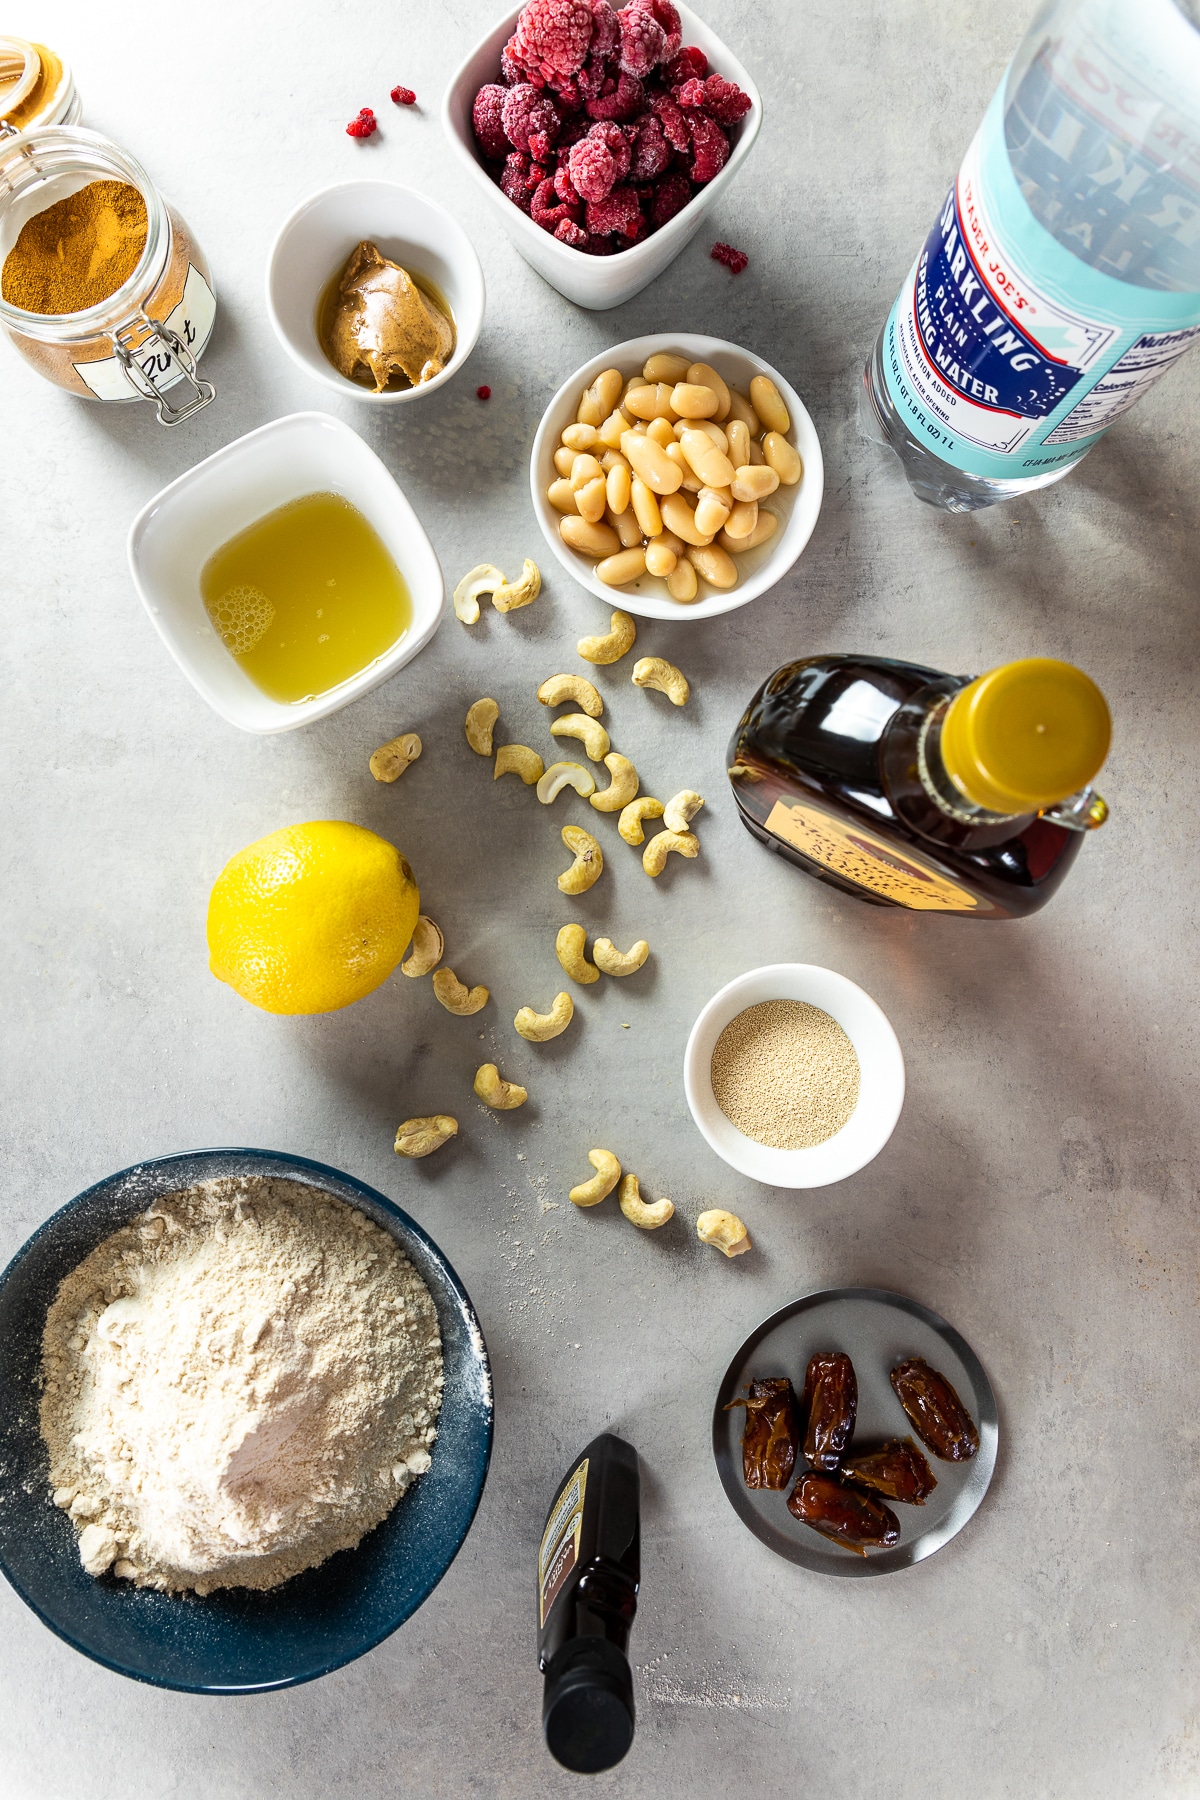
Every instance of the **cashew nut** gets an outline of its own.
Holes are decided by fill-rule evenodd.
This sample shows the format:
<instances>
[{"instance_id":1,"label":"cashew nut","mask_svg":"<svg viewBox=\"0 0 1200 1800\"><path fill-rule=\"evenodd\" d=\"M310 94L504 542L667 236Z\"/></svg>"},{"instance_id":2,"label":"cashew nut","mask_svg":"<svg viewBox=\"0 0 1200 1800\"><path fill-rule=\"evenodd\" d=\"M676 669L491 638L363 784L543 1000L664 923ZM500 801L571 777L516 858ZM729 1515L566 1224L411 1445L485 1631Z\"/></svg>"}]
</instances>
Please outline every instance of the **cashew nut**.
<instances>
[{"instance_id":1,"label":"cashew nut","mask_svg":"<svg viewBox=\"0 0 1200 1800\"><path fill-rule=\"evenodd\" d=\"M432 919L423 914L418 917L410 945L410 954L401 965L401 973L414 978L423 976L437 967L444 954L444 940L442 932Z\"/></svg>"},{"instance_id":2,"label":"cashew nut","mask_svg":"<svg viewBox=\"0 0 1200 1800\"><path fill-rule=\"evenodd\" d=\"M595 940L592 953L596 963L605 974L615 977L621 977L634 973L643 966L649 954L649 946L646 940L637 940L628 952L622 953L617 950L610 939L603 937Z\"/></svg>"},{"instance_id":3,"label":"cashew nut","mask_svg":"<svg viewBox=\"0 0 1200 1800\"><path fill-rule=\"evenodd\" d=\"M670 832L685 833L691 820L705 804L703 798L693 790L681 790L666 803L663 814L664 824Z\"/></svg>"},{"instance_id":4,"label":"cashew nut","mask_svg":"<svg viewBox=\"0 0 1200 1800\"><path fill-rule=\"evenodd\" d=\"M537 698L543 705L554 706L571 699L586 714L593 719L601 717L604 707L603 699L592 683L582 676L563 674L557 674L544 681L537 691Z\"/></svg>"},{"instance_id":5,"label":"cashew nut","mask_svg":"<svg viewBox=\"0 0 1200 1800\"><path fill-rule=\"evenodd\" d=\"M721 1250L727 1258L742 1254L752 1247L746 1227L740 1218L724 1209L716 1208L700 1214L695 1225L700 1240Z\"/></svg>"},{"instance_id":6,"label":"cashew nut","mask_svg":"<svg viewBox=\"0 0 1200 1800\"><path fill-rule=\"evenodd\" d=\"M528 1006L520 1008L515 1017L514 1024L517 1033L529 1041L544 1042L555 1038L565 1031L573 1018L574 1004L570 994L564 991L556 996L549 1011L543 1014L538 1013Z\"/></svg>"},{"instance_id":7,"label":"cashew nut","mask_svg":"<svg viewBox=\"0 0 1200 1800\"><path fill-rule=\"evenodd\" d=\"M625 1174L621 1179L619 1201L622 1213L633 1224L644 1230L656 1229L669 1221L675 1210L672 1201L664 1198L650 1204L642 1199L637 1175Z\"/></svg>"},{"instance_id":8,"label":"cashew nut","mask_svg":"<svg viewBox=\"0 0 1200 1800\"><path fill-rule=\"evenodd\" d=\"M652 688L662 692L677 706L683 706L689 698L690 688L687 679L677 667L661 657L643 657L635 664L631 678L634 685L644 688Z\"/></svg>"},{"instance_id":9,"label":"cashew nut","mask_svg":"<svg viewBox=\"0 0 1200 1800\"><path fill-rule=\"evenodd\" d=\"M486 1063L478 1069L473 1084L476 1095L494 1110L512 1110L524 1104L528 1097L527 1090L518 1084L510 1083L499 1076L497 1065L493 1063Z\"/></svg>"},{"instance_id":10,"label":"cashew nut","mask_svg":"<svg viewBox=\"0 0 1200 1800\"><path fill-rule=\"evenodd\" d=\"M629 845L636 847L644 842L643 820L661 818L664 811L663 803L648 795L642 795L631 802L622 810L618 825L618 833Z\"/></svg>"},{"instance_id":11,"label":"cashew nut","mask_svg":"<svg viewBox=\"0 0 1200 1800\"><path fill-rule=\"evenodd\" d=\"M632 616L619 609L612 612L610 630L607 634L587 636L580 639L577 646L578 654L585 660L593 664L606 665L615 663L632 648L636 638L636 626Z\"/></svg>"},{"instance_id":12,"label":"cashew nut","mask_svg":"<svg viewBox=\"0 0 1200 1800\"><path fill-rule=\"evenodd\" d=\"M612 812L621 810L638 795L639 777L633 764L621 754L613 752L604 757L604 763L611 776L610 786L605 790L591 796L591 804L599 812Z\"/></svg>"},{"instance_id":13,"label":"cashew nut","mask_svg":"<svg viewBox=\"0 0 1200 1800\"><path fill-rule=\"evenodd\" d=\"M505 613L519 609L531 603L537 598L541 588L541 575L538 567L531 559L525 558L521 574L513 583L505 581L492 592L492 605L498 612Z\"/></svg>"},{"instance_id":14,"label":"cashew nut","mask_svg":"<svg viewBox=\"0 0 1200 1800\"><path fill-rule=\"evenodd\" d=\"M438 1149L458 1132L458 1121L450 1115L435 1115L407 1120L397 1130L394 1147L396 1153L407 1158L416 1159L425 1157Z\"/></svg>"},{"instance_id":15,"label":"cashew nut","mask_svg":"<svg viewBox=\"0 0 1200 1800\"><path fill-rule=\"evenodd\" d=\"M568 760L550 765L538 781L536 790L538 799L544 804L551 804L566 787L571 787L582 797L590 797L595 791L595 779L583 766Z\"/></svg>"},{"instance_id":16,"label":"cashew nut","mask_svg":"<svg viewBox=\"0 0 1200 1800\"><path fill-rule=\"evenodd\" d=\"M607 1150L596 1148L588 1152L588 1161L597 1172L594 1176L571 1189L568 1198L577 1206L586 1208L597 1204L613 1190L621 1176L621 1166L617 1158Z\"/></svg>"},{"instance_id":17,"label":"cashew nut","mask_svg":"<svg viewBox=\"0 0 1200 1800\"><path fill-rule=\"evenodd\" d=\"M580 985L589 985L599 980L599 969L586 959L586 932L582 925L572 923L562 926L556 935L556 955L565 972Z\"/></svg>"},{"instance_id":18,"label":"cashew nut","mask_svg":"<svg viewBox=\"0 0 1200 1800\"><path fill-rule=\"evenodd\" d=\"M482 1009L489 999L489 990L486 986L478 985L468 990L449 968L441 968L434 973L432 983L435 996L443 1007L456 1016L470 1016Z\"/></svg>"},{"instance_id":19,"label":"cashew nut","mask_svg":"<svg viewBox=\"0 0 1200 1800\"><path fill-rule=\"evenodd\" d=\"M699 840L690 832L677 833L663 830L648 842L643 852L643 868L648 875L655 878L663 872L668 855L673 851L689 859L694 859L699 853Z\"/></svg>"},{"instance_id":20,"label":"cashew nut","mask_svg":"<svg viewBox=\"0 0 1200 1800\"><path fill-rule=\"evenodd\" d=\"M604 866L602 849L596 839L581 827L569 825L562 829L561 835L564 845L574 853L575 859L571 866L558 877L558 888L564 893L574 895L580 894L590 889L600 877Z\"/></svg>"},{"instance_id":21,"label":"cashew nut","mask_svg":"<svg viewBox=\"0 0 1200 1800\"><path fill-rule=\"evenodd\" d=\"M555 720L550 729L550 737L578 738L593 762L599 762L609 752L609 736L598 719L589 719L586 713L564 713L561 718Z\"/></svg>"},{"instance_id":22,"label":"cashew nut","mask_svg":"<svg viewBox=\"0 0 1200 1800\"><path fill-rule=\"evenodd\" d=\"M496 753L494 769L494 780L510 772L517 773L526 785L532 785L541 779L544 766L540 755L530 748L519 744L509 744L500 747Z\"/></svg>"},{"instance_id":23,"label":"cashew nut","mask_svg":"<svg viewBox=\"0 0 1200 1800\"><path fill-rule=\"evenodd\" d=\"M476 565L462 579L455 588L453 594L453 604L456 615L464 624L473 625L478 621L480 614L478 595L492 593L506 584L504 574L494 565Z\"/></svg>"},{"instance_id":24,"label":"cashew nut","mask_svg":"<svg viewBox=\"0 0 1200 1800\"><path fill-rule=\"evenodd\" d=\"M467 712L465 722L465 734L470 748L481 756L490 756L493 751L493 729L499 716L499 705L491 698L482 698L471 705Z\"/></svg>"},{"instance_id":25,"label":"cashew nut","mask_svg":"<svg viewBox=\"0 0 1200 1800\"><path fill-rule=\"evenodd\" d=\"M422 743L417 733L405 733L378 748L369 759L369 769L376 781L383 783L391 783L397 780L422 753Z\"/></svg>"}]
</instances>

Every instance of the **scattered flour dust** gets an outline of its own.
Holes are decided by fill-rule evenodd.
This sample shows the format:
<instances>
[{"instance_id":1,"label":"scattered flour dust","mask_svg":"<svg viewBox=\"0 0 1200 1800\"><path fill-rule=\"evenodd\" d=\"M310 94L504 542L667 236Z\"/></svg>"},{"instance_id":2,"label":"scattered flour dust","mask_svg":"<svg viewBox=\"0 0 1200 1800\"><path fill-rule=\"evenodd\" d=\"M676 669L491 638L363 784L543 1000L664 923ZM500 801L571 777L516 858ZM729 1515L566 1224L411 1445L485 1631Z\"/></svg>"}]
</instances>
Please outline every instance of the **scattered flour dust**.
<instances>
[{"instance_id":1,"label":"scattered flour dust","mask_svg":"<svg viewBox=\"0 0 1200 1800\"><path fill-rule=\"evenodd\" d=\"M165 1197L101 1244L63 1281L48 1314L43 1340L41 1430L49 1451L54 1502L76 1522L83 1567L161 1589L271 1588L357 1542L386 1516L415 1477L429 1469L442 1393L442 1353L436 1310L426 1285L390 1236L359 1211L324 1191L286 1180L252 1177L205 1182Z\"/></svg>"}]
</instances>

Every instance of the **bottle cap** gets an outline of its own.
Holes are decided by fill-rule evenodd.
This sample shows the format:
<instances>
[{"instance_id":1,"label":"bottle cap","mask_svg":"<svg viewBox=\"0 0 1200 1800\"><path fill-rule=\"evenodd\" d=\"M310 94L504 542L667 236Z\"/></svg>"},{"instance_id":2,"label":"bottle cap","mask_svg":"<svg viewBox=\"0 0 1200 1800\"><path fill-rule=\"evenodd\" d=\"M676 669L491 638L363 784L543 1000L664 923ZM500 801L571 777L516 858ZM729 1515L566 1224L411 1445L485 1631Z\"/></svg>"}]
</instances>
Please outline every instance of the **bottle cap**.
<instances>
[{"instance_id":1,"label":"bottle cap","mask_svg":"<svg viewBox=\"0 0 1200 1800\"><path fill-rule=\"evenodd\" d=\"M632 1680L628 1663L616 1646L601 1638L577 1638L565 1645L546 1668L543 1707L543 1726L548 1749L563 1767L579 1773L595 1773L614 1767L626 1755L634 1736L634 1708Z\"/></svg>"},{"instance_id":2,"label":"bottle cap","mask_svg":"<svg viewBox=\"0 0 1200 1800\"><path fill-rule=\"evenodd\" d=\"M1105 699L1093 681L1074 665L1048 658L1030 658L1003 665L977 678L955 696L943 720L940 749L944 766L952 781L972 803L995 813L1014 815L1037 812L1078 792L1094 778L1106 758L1111 738L1111 719Z\"/></svg>"}]
</instances>

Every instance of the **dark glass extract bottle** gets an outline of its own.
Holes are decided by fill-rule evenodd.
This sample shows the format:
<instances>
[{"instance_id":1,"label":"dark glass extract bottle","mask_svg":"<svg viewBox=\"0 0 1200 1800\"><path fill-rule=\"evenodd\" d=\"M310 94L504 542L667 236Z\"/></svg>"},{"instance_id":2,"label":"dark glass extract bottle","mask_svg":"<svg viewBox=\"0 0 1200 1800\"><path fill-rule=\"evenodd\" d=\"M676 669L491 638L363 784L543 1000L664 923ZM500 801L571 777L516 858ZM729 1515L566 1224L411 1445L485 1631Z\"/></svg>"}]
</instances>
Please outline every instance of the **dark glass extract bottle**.
<instances>
[{"instance_id":1,"label":"dark glass extract bottle","mask_svg":"<svg viewBox=\"0 0 1200 1800\"><path fill-rule=\"evenodd\" d=\"M632 1677L627 1655L630 1629L635 1615L640 1575L640 1478L636 1451L619 1437L605 1432L589 1444L562 1483L549 1512L540 1547L538 1569L539 1665L544 1674L543 1726L548 1748L561 1765L576 1772L591 1773L611 1768L623 1758L633 1741L635 1717Z\"/></svg>"},{"instance_id":2,"label":"dark glass extract bottle","mask_svg":"<svg viewBox=\"0 0 1200 1800\"><path fill-rule=\"evenodd\" d=\"M1039 909L1057 890L1078 854L1085 832L1103 824L1109 809L1090 784L1107 755L1112 728L1105 700L1089 677L1069 664L1041 657L1007 664L973 680L882 657L837 655L795 660L776 671L755 694L730 743L728 772L742 820L753 836L806 872L869 903L995 919L1023 917Z\"/></svg>"}]
</instances>

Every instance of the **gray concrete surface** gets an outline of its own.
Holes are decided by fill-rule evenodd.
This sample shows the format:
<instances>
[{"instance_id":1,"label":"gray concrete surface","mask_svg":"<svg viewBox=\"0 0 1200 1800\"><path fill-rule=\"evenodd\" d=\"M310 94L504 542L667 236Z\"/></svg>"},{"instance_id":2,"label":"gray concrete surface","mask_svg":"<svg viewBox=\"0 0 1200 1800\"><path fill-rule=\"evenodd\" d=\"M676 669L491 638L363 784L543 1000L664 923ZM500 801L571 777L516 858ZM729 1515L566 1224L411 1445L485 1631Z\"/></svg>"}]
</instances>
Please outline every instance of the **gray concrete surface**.
<instances>
[{"instance_id":1,"label":"gray concrete surface","mask_svg":"<svg viewBox=\"0 0 1200 1800\"><path fill-rule=\"evenodd\" d=\"M633 1752L594 1791L640 1800L819 1791L836 1800L887 1790L899 1800L1163 1800L1200 1791L1197 1623L1196 1010L1194 799L1198 357L1183 365L1058 489L965 522L923 510L852 426L856 372L1027 15L974 4L708 0L704 11L757 73L768 109L759 147L702 235L658 284L615 314L578 313L528 271L447 156L435 114L447 75L495 13L484 0L233 6L125 20L80 0L28 0L10 24L61 47L76 63L89 122L134 150L195 227L215 268L221 316L207 363L221 400L182 431L57 395L6 351L0 359L5 657L6 1154L0 1252L91 1180L143 1156L225 1141L288 1148L349 1169L406 1205L447 1250L480 1310L496 1369L496 1458L476 1526L448 1577L409 1625L367 1659L304 1690L235 1703L176 1697L124 1681L75 1656L0 1584L0 1789L9 1800L256 1800L260 1796L568 1796L582 1787L553 1769L540 1742L531 1604L535 1548L546 1504L572 1453L605 1424L629 1435L646 1461L644 1593L633 1645L641 1720ZM330 405L275 346L261 303L265 252L279 219L308 189L366 168L416 183L458 211L486 263L490 308L479 349L455 386L386 420L333 401L396 471L448 570L542 553L525 485L527 447L544 402L568 372L608 342L672 325L742 339L782 366L808 400L827 450L826 506L807 554L779 589L723 621L646 627L638 643L685 666L696 697L682 716L606 674L615 737L655 792L692 782L708 795L702 859L652 885L620 855L579 915L655 947L649 974L587 994L571 1034L542 1049L515 1039L512 1012L557 991L559 824L469 753L460 728L467 702L491 691L513 738L545 732L534 689L603 613L553 568L535 608L468 633L452 617L412 669L349 711L302 733L260 741L222 725L177 673L144 618L124 568L127 521L158 485L248 428L298 408ZM727 733L757 681L789 655L855 647L970 671L1027 651L1077 657L1111 697L1117 738L1103 784L1114 814L1045 915L1004 927L873 910L825 891L767 856L738 827L721 775ZM709 1407L728 1356L757 1319L806 1289L862 1280L906 1290L951 1318L989 1366L1003 1414L1002 1461L987 1505L958 1539L923 1567L878 1581L834 1584L780 1563L742 1529L720 1494L709 1450ZM684 1038L702 1002L732 974L775 957L824 962L864 984L893 1019L907 1056L910 1096L893 1142L853 1181L809 1196L755 1188L714 1159L690 1124L680 1083ZM460 972L496 996L476 1022L449 1019L425 987L397 980L344 1015L286 1021L251 1011L207 973L202 927L209 883L234 849L286 821L350 817L394 837L411 859ZM610 1206L584 1217L565 1204L592 1142L608 1143L679 1207L679 1226L644 1239ZM465 1125L454 1148L426 1166L400 1165L390 1147L399 1118L448 1106ZM472 1104L469 1075L484 1046L532 1091L523 1113L495 1119ZM713 1203L746 1216L755 1253L729 1265L695 1243L689 1220ZM371 782L366 754L399 728L421 732L425 757L395 790ZM745 247L751 266L736 282L706 255L717 236ZM370 101L384 129L368 146L345 138L343 122ZM421 111L395 114L385 95L398 79L417 89Z\"/></svg>"}]
</instances>

